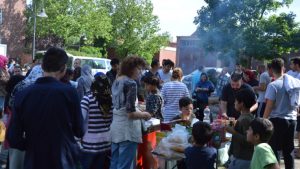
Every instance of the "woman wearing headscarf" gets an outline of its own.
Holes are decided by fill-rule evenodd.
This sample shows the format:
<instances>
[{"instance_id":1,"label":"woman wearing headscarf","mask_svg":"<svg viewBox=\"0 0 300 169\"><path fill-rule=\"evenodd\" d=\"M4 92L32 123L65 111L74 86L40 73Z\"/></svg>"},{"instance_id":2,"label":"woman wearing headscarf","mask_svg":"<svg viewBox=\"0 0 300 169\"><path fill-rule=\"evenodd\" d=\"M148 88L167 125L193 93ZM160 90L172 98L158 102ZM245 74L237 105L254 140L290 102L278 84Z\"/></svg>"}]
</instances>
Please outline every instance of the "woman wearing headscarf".
<instances>
[{"instance_id":1,"label":"woman wearing headscarf","mask_svg":"<svg viewBox=\"0 0 300 169\"><path fill-rule=\"evenodd\" d=\"M36 65L32 70L28 76L23 80L17 84L14 88L8 101L8 106L12 107L14 103L14 99L16 94L21 91L33 84L34 84L37 79L43 76L43 69L42 71L41 65ZM9 169L23 169L24 163L25 152L15 149L9 148ZM10 121L10 116L8 121L8 125Z\"/></svg>"},{"instance_id":2,"label":"woman wearing headscarf","mask_svg":"<svg viewBox=\"0 0 300 169\"><path fill-rule=\"evenodd\" d=\"M90 90L90 88L94 78L93 79L92 71L91 67L88 65L83 65L81 69L81 75L77 80L78 84L77 87L77 91L80 101L83 97L83 96L87 94Z\"/></svg>"},{"instance_id":3,"label":"woman wearing headscarf","mask_svg":"<svg viewBox=\"0 0 300 169\"><path fill-rule=\"evenodd\" d=\"M6 57L2 55L0 55L0 109L1 113L3 112L4 108L4 102L6 94L6 92L5 87L10 77L7 69L7 65L8 61L7 57Z\"/></svg>"},{"instance_id":4,"label":"woman wearing headscarf","mask_svg":"<svg viewBox=\"0 0 300 169\"><path fill-rule=\"evenodd\" d=\"M95 169L93 168L101 169L105 168L103 164L108 161L108 155L111 148L111 142L110 127L112 120L112 100L109 79L103 74L95 76L94 82L93 80L89 93L82 98L81 103L81 108L83 116L84 122L85 133L83 137L81 142L82 148L82 161L81 159L83 169Z\"/></svg>"},{"instance_id":5,"label":"woman wearing headscarf","mask_svg":"<svg viewBox=\"0 0 300 169\"><path fill-rule=\"evenodd\" d=\"M208 78L207 74L206 73L202 73L200 77L200 81L197 84L194 90L194 94L197 101L197 108L199 108L199 112L197 113L196 114L197 118L202 121L204 116L203 112L206 106L208 106L208 99L210 95L215 89L214 85L213 84Z\"/></svg>"},{"instance_id":6,"label":"woman wearing headscarf","mask_svg":"<svg viewBox=\"0 0 300 169\"><path fill-rule=\"evenodd\" d=\"M256 76L254 72L248 69L244 71L243 74L243 78L244 82L251 86L251 87L256 86L260 85L259 84L259 82L256 78Z\"/></svg>"}]
</instances>

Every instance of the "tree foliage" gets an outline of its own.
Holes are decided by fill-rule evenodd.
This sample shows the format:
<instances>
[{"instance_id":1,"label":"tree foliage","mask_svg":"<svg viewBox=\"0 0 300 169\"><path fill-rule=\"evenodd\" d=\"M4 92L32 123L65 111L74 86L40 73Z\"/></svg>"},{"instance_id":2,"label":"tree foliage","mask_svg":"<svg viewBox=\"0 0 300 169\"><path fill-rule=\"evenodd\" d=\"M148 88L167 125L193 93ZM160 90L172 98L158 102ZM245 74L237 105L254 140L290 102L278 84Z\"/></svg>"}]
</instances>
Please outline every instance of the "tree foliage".
<instances>
[{"instance_id":1,"label":"tree foliage","mask_svg":"<svg viewBox=\"0 0 300 169\"><path fill-rule=\"evenodd\" d=\"M198 34L202 42L201 44L205 50L221 52L220 53L221 58L229 58L237 59L254 57L260 59L265 58L269 58L273 56L277 56L290 51L293 47L291 41L296 34L297 34L298 26L294 21L295 16L292 13L290 14L273 15L267 19L267 14L275 11L281 7L291 4L293 0L287 0L283 1L275 0L244 0L240 1L232 0L205 0L207 5L198 10L198 15L193 22L198 25Z\"/></svg>"},{"instance_id":2,"label":"tree foliage","mask_svg":"<svg viewBox=\"0 0 300 169\"><path fill-rule=\"evenodd\" d=\"M162 45L166 45L169 37L167 34L158 34L159 29L160 31L158 17L152 14L153 10L153 6L150 0L114 0L111 7L112 11L112 22L113 28L112 32L113 40L110 45L114 46L117 50L117 52L121 57L125 57L132 54L136 54L144 57L149 61L157 51L158 52Z\"/></svg>"},{"instance_id":3,"label":"tree foliage","mask_svg":"<svg viewBox=\"0 0 300 169\"><path fill-rule=\"evenodd\" d=\"M158 34L159 28L159 22L157 16L152 15L153 9L152 4L150 0L47 0L43 5L41 0L34 0L38 9L45 7L48 18L41 18L37 17L37 37L43 37L43 39L54 39L48 37L54 37L61 40L62 45L66 47L74 45L78 46L83 45L82 37L86 38L83 44L98 47L100 56L106 53L103 49L107 47L114 47L121 58L131 54L139 55L144 57L149 60L168 41L168 34ZM27 36L32 37L33 27L33 19L29 19L27 27ZM32 6L28 8L27 13L28 18L32 18L32 11L33 7Z\"/></svg>"}]
</instances>

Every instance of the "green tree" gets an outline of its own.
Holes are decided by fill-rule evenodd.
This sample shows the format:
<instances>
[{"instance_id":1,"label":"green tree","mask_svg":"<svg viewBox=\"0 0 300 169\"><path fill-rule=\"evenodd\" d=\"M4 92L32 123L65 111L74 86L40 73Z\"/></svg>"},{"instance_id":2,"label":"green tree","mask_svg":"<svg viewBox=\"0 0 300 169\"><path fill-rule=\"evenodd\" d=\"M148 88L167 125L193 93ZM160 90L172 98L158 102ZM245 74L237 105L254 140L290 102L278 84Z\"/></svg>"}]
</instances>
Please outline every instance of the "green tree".
<instances>
[{"instance_id":1,"label":"green tree","mask_svg":"<svg viewBox=\"0 0 300 169\"><path fill-rule=\"evenodd\" d=\"M257 47L261 45L264 46L260 49L266 49L270 50L269 44L274 42L269 42L265 35L265 27L262 21L267 13L271 11L275 11L280 7L291 4L293 0L278 1L280 0L245 0L241 1L231 0L204 0L208 5L203 7L198 11L198 15L195 19L194 23L198 25L198 32L202 41L201 45L205 50L221 52L221 59L227 59L229 58L241 60L241 58L245 58L249 60L253 57L258 57L256 58L264 57L264 53L258 53L264 50L257 50Z\"/></svg>"},{"instance_id":2,"label":"green tree","mask_svg":"<svg viewBox=\"0 0 300 169\"><path fill-rule=\"evenodd\" d=\"M297 39L297 35L299 32L299 24L295 22L295 15L292 13L287 14L282 12L280 15L273 15L268 18L264 18L259 21L257 27L252 27L247 29L244 33L245 41L246 43L245 48L245 52L247 56L253 56L259 59L270 59L274 57L279 57L283 55L294 51L299 48L299 39Z\"/></svg>"},{"instance_id":3,"label":"green tree","mask_svg":"<svg viewBox=\"0 0 300 169\"><path fill-rule=\"evenodd\" d=\"M112 24L113 25L112 34L113 39L110 44L110 46L114 47L120 57L125 57L129 55L138 55L143 57L147 60L150 61L155 53L159 51L161 47L165 45L168 42L169 36L167 33L159 34L159 22L158 17L152 14L153 10L153 6L150 0L112 0L109 9L111 10Z\"/></svg>"},{"instance_id":4,"label":"green tree","mask_svg":"<svg viewBox=\"0 0 300 169\"><path fill-rule=\"evenodd\" d=\"M92 44L94 40L100 37L106 39L108 42L111 38L110 32L112 28L111 22L111 18L107 9L101 5L102 1L86 0L47 0L43 5L40 0L35 0L38 10L43 6L45 7L48 18L41 18L37 17L37 37L41 37L45 39L48 37L54 36L62 40L63 46L67 46L72 45L79 42L81 37L84 35L87 39L86 44ZM27 25L27 36L32 37L33 27L33 19L29 19ZM28 8L27 13L28 18L32 17L32 6Z\"/></svg>"}]
</instances>

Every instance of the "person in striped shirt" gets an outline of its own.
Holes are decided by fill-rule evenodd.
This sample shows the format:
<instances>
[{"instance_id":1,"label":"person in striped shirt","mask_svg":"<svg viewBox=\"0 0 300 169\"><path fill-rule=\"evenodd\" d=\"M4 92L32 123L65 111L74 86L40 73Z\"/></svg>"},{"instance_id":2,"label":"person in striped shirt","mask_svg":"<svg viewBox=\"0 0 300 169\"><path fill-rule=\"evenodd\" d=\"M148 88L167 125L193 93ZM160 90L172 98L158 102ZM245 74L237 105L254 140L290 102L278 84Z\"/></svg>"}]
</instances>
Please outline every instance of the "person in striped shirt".
<instances>
[{"instance_id":1,"label":"person in striped shirt","mask_svg":"<svg viewBox=\"0 0 300 169\"><path fill-rule=\"evenodd\" d=\"M183 97L190 97L189 92L186 85L185 84L181 82L181 80L183 76L182 69L180 68L175 68L173 71L171 79L171 81L164 84L161 91L162 96L164 101L163 110L163 118L165 122L170 121L180 114L179 105L179 99Z\"/></svg>"},{"instance_id":2,"label":"person in striped shirt","mask_svg":"<svg viewBox=\"0 0 300 169\"><path fill-rule=\"evenodd\" d=\"M81 142L82 150L82 157L81 161L83 169L90 169L95 168L100 169L104 168L104 165L107 160L107 156L110 151L111 147L111 143L110 138L111 138L110 131L110 127L112 120L112 100L109 80L105 74L101 74L96 76L91 86L91 92L84 96L81 102L81 107L84 120L84 125L85 133L83 137Z\"/></svg>"}]
</instances>

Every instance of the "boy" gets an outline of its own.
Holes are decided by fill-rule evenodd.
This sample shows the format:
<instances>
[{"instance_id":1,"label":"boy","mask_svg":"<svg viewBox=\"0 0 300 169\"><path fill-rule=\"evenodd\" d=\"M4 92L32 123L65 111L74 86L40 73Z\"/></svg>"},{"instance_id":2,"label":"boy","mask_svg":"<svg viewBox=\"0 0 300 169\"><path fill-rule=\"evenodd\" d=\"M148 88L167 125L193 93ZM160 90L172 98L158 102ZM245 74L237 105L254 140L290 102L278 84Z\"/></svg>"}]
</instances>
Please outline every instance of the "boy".
<instances>
[{"instance_id":1,"label":"boy","mask_svg":"<svg viewBox=\"0 0 300 169\"><path fill-rule=\"evenodd\" d=\"M272 149L268 143L267 143L270 139L273 133L273 126L272 122L267 119L259 118L257 118L252 121L249 128L247 132L247 141L255 145L255 148L253 156L251 162L251 169L280 169L279 164L278 166L277 160Z\"/></svg>"},{"instance_id":2,"label":"boy","mask_svg":"<svg viewBox=\"0 0 300 169\"><path fill-rule=\"evenodd\" d=\"M247 141L246 137L249 126L254 117L252 113L250 113L250 109L255 103L256 105L256 97L254 93L250 90L248 89L242 89L236 93L235 100L235 108L237 112L241 112L241 114L236 123L234 127L230 126L226 126L226 131L232 134L232 141L230 147L229 154L233 156L231 156L231 161L229 165L229 169L248 169L250 166L251 159L253 154L254 147L248 142Z\"/></svg>"},{"instance_id":3,"label":"boy","mask_svg":"<svg viewBox=\"0 0 300 169\"><path fill-rule=\"evenodd\" d=\"M193 102L191 98L187 97L182 97L179 101L179 106L181 113L172 120L183 120L185 122L186 126L190 126L192 127L195 122L199 121L196 117L193 112Z\"/></svg>"},{"instance_id":4,"label":"boy","mask_svg":"<svg viewBox=\"0 0 300 169\"><path fill-rule=\"evenodd\" d=\"M188 169L214 169L214 164L217 156L216 149L212 147L207 147L207 143L211 140L213 132L210 125L209 124L204 122L198 121L193 125L192 132L192 136L194 143L192 147L189 147L185 149L184 153L186 157L185 161L186 167Z\"/></svg>"}]
</instances>

